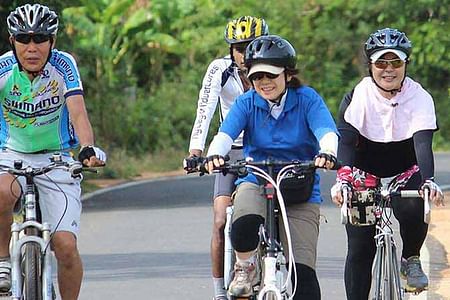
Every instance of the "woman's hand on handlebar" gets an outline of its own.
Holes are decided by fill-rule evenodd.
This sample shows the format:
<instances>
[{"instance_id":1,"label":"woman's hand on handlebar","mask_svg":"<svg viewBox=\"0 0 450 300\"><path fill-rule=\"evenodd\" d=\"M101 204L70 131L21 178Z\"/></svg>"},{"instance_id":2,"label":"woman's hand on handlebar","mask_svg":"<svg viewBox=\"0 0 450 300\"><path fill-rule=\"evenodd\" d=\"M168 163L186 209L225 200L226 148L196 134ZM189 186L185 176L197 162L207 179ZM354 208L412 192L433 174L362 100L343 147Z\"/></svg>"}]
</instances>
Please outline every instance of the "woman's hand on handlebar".
<instances>
[{"instance_id":1,"label":"woman's hand on handlebar","mask_svg":"<svg viewBox=\"0 0 450 300\"><path fill-rule=\"evenodd\" d=\"M444 196L442 191L438 184L435 183L433 179L429 179L425 180L421 187L419 191L419 193L423 198L425 190L426 188L429 192L429 200L437 206L444 206Z\"/></svg>"},{"instance_id":2,"label":"woman's hand on handlebar","mask_svg":"<svg viewBox=\"0 0 450 300\"><path fill-rule=\"evenodd\" d=\"M325 168L329 170L334 169L336 169L335 168L337 164L337 159L335 155L331 153L326 152L322 152L318 154L314 157L315 166L321 168Z\"/></svg>"},{"instance_id":3,"label":"woman's hand on handlebar","mask_svg":"<svg viewBox=\"0 0 450 300\"><path fill-rule=\"evenodd\" d=\"M210 175L213 171L219 168L225 164L225 159L223 156L219 155L211 155L206 158L206 168L209 174L210 172Z\"/></svg>"},{"instance_id":4,"label":"woman's hand on handlebar","mask_svg":"<svg viewBox=\"0 0 450 300\"><path fill-rule=\"evenodd\" d=\"M352 169L350 166L342 166L337 170L337 175L336 182L331 189L331 194L332 202L336 204L339 207L341 207L343 203L343 193L346 188L348 200L352 198L352 184L353 180Z\"/></svg>"},{"instance_id":5,"label":"woman's hand on handlebar","mask_svg":"<svg viewBox=\"0 0 450 300\"><path fill-rule=\"evenodd\" d=\"M344 189L346 189L347 195L347 201L352 198L352 193L351 184L347 182L343 182L339 181L332 186L331 191L331 199L334 204L335 204L339 207L341 207L344 201L344 195L343 197Z\"/></svg>"}]
</instances>

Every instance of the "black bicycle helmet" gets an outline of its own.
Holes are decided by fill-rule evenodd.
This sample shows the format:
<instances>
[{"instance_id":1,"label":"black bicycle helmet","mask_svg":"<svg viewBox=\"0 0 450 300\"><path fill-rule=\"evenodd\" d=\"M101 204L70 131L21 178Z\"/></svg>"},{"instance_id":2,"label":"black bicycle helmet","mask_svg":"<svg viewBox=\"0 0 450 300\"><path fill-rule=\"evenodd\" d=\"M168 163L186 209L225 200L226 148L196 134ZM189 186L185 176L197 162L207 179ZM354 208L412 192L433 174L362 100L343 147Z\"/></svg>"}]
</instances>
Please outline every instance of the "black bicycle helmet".
<instances>
[{"instance_id":1,"label":"black bicycle helmet","mask_svg":"<svg viewBox=\"0 0 450 300\"><path fill-rule=\"evenodd\" d=\"M57 14L46 6L38 4L26 4L19 7L12 11L7 18L7 24L10 35L15 36L21 34L37 34L56 35L59 23Z\"/></svg>"},{"instance_id":2,"label":"black bicycle helmet","mask_svg":"<svg viewBox=\"0 0 450 300\"><path fill-rule=\"evenodd\" d=\"M297 60L295 50L291 44L286 40L276 35L270 35L266 36L262 36L254 40L247 46L245 54L245 65L249 70L252 65L261 63L262 64L267 64L291 69L295 69Z\"/></svg>"},{"instance_id":3,"label":"black bicycle helmet","mask_svg":"<svg viewBox=\"0 0 450 300\"><path fill-rule=\"evenodd\" d=\"M412 46L411 43L407 37L406 34L396 29L384 28L385 29L378 30L370 35L367 41L366 41L364 49L367 59L370 60L370 58L374 53L382 50L386 50L390 49L395 50L400 50L406 54L406 58L409 58L411 51Z\"/></svg>"},{"instance_id":4,"label":"black bicycle helmet","mask_svg":"<svg viewBox=\"0 0 450 300\"><path fill-rule=\"evenodd\" d=\"M225 28L224 35L226 42L231 45L233 44L240 43L248 42L254 40L255 38L269 34L268 26L264 19L256 17L248 16L245 16L229 21Z\"/></svg>"}]
</instances>

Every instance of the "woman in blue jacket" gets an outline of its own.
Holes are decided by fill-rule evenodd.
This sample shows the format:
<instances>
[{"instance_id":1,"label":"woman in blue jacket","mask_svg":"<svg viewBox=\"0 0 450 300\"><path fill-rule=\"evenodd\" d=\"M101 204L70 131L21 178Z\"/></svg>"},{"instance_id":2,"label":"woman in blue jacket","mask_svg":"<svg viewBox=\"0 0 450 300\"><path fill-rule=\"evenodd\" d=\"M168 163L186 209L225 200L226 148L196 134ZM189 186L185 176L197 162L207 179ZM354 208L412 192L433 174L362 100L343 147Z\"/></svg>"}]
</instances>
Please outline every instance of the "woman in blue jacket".
<instances>
[{"instance_id":1,"label":"woman in blue jacket","mask_svg":"<svg viewBox=\"0 0 450 300\"><path fill-rule=\"evenodd\" d=\"M331 168L335 165L338 138L335 123L323 100L314 89L302 85L297 77L295 50L287 40L275 35L270 35L257 38L248 45L245 55L245 63L248 69L248 76L254 88L237 98L230 111L210 145L207 157L209 171L224 164L223 157L228 153L235 138L244 130L243 144L245 157L251 157L255 161L271 159L287 161L294 160L315 160L317 166ZM251 174L246 177L238 180L236 194L234 200L234 211L231 235L232 244L236 252L235 276L229 288L230 296L249 296L256 281L255 254L258 243L258 227L265 222L265 203L258 180ZM294 255L299 283L294 299L320 299L320 289L315 270L316 257L319 228L319 209L321 201L319 186L319 175L315 174L314 185L312 195L301 203L288 206L289 225L291 229Z\"/></svg>"}]
</instances>

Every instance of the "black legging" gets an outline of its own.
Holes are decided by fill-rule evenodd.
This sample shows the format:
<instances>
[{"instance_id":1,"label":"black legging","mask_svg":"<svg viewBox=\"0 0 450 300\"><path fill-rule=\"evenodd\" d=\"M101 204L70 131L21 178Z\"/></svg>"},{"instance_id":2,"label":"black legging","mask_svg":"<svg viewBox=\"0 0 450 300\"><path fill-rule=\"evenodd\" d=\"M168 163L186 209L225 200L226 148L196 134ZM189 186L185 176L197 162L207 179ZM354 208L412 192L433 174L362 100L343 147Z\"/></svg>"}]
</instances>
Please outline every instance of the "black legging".
<instances>
[{"instance_id":1,"label":"black legging","mask_svg":"<svg viewBox=\"0 0 450 300\"><path fill-rule=\"evenodd\" d=\"M375 226L358 227L350 225L346 225L348 244L347 255L344 274L347 300L364 300L368 299L371 283L371 269L376 250L375 239L374 241ZM414 256L418 256L427 234L428 228L428 224L423 222L424 203L422 198L404 198L400 199L393 199L392 206L395 216L399 222L400 226L400 234L403 242L402 257L407 258ZM404 189L418 189L421 183L420 174L416 173L409 180Z\"/></svg>"},{"instance_id":2,"label":"black legging","mask_svg":"<svg viewBox=\"0 0 450 300\"><path fill-rule=\"evenodd\" d=\"M321 292L320 287L315 270L303 264L296 263L297 284L297 288L293 300L321 300ZM294 280L292 277L292 284L294 284Z\"/></svg>"}]
</instances>

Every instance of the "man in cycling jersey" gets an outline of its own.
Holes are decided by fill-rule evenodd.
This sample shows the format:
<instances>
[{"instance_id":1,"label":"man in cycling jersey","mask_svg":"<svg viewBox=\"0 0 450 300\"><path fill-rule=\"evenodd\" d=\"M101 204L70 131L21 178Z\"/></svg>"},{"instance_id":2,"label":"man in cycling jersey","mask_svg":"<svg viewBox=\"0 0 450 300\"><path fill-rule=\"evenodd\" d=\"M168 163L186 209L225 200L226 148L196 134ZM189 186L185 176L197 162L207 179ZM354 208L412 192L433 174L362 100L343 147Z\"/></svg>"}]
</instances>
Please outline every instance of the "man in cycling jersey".
<instances>
[{"instance_id":1,"label":"man in cycling jersey","mask_svg":"<svg viewBox=\"0 0 450 300\"><path fill-rule=\"evenodd\" d=\"M424 187L430 188L430 199L437 205L443 205L443 193L434 180L434 164L432 148L433 133L438 129L433 99L430 94L406 74L412 46L405 33L389 28L384 28L371 34L366 42L364 50L368 60L369 76L362 79L351 92L345 95L340 107L338 126L341 136L338 147L338 158L344 167L338 170L337 182L331 192L334 203L342 205L341 185L355 186L360 171L381 178L389 178L395 176L403 181L402 189L417 189L423 191ZM406 290L412 292L420 292L428 288L428 280L422 269L419 254L427 234L428 226L423 220L424 202L422 198L406 198L399 201L393 197L392 205L394 213L400 224L400 233L403 244L401 266L401 273L406 279ZM376 226L354 226L347 223L348 250L345 267L345 283L347 299L368 299L371 283L371 269L376 250L374 235Z\"/></svg>"},{"instance_id":2,"label":"man in cycling jersey","mask_svg":"<svg viewBox=\"0 0 450 300\"><path fill-rule=\"evenodd\" d=\"M9 39L12 50L0 56L0 99L2 112L0 116L0 165L13 166L15 160L22 160L25 165L36 166L48 164L52 152L60 152L65 160L70 161L72 158L69 151L81 145L78 158L84 165L92 167L105 165L106 155L102 150L94 145L94 136L85 106L81 81L75 60L70 54L54 49L55 41L59 23L57 14L45 6L38 4L27 4L17 8L8 15L7 24L10 35ZM77 247L77 236L79 228L81 210L80 191L80 179L72 178L68 172L56 170L36 179L41 201L42 220L51 224L53 229L52 246L57 260L58 280L61 298L65 300L78 298L83 274L82 263ZM0 291L8 291L11 287L9 252L10 229L13 207L22 191L19 182L12 175L3 173L0 176Z\"/></svg>"},{"instance_id":3,"label":"man in cycling jersey","mask_svg":"<svg viewBox=\"0 0 450 300\"><path fill-rule=\"evenodd\" d=\"M217 106L219 103L220 122L225 118L236 97L242 94L249 89L251 85L245 75L244 56L245 49L249 42L260 36L268 34L268 26L264 19L250 16L243 16L229 22L226 26L224 34L230 50L230 55L215 60L210 64L204 77L198 100L197 115L193 127L190 141L188 162L202 155L210 124ZM224 290L223 269L224 243L224 227L226 219L226 208L231 204L231 195L235 188L234 183L236 177L231 174L224 175L218 174L215 179L214 192L214 216L211 247L212 270L215 300L226 300L226 291ZM242 133L234 142L229 155L232 162L242 158Z\"/></svg>"}]
</instances>

